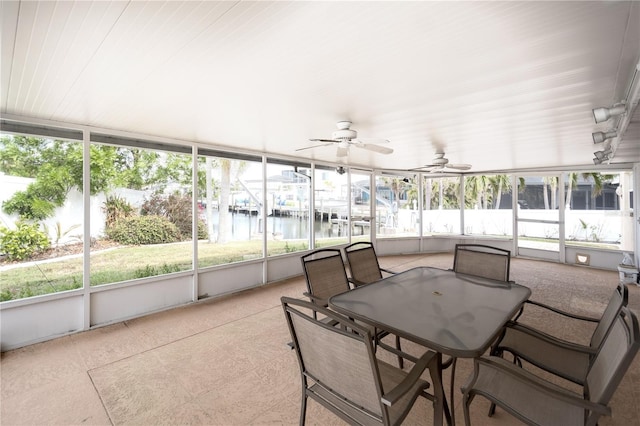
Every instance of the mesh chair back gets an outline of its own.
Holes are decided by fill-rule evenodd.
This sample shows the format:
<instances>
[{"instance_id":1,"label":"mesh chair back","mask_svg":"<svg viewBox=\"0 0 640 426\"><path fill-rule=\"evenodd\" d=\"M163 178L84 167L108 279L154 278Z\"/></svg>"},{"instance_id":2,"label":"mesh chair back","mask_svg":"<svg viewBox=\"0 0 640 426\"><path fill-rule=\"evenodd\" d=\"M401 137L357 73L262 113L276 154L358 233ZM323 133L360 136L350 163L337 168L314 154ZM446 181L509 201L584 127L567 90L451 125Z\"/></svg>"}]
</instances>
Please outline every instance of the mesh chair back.
<instances>
[{"instance_id":1,"label":"mesh chair back","mask_svg":"<svg viewBox=\"0 0 640 426\"><path fill-rule=\"evenodd\" d=\"M306 280L308 292L315 297L323 299L327 299L332 296L349 290L350 288L340 250L334 249L323 249L312 252L306 255L301 258Z\"/></svg>"},{"instance_id":2,"label":"mesh chair back","mask_svg":"<svg viewBox=\"0 0 640 426\"><path fill-rule=\"evenodd\" d=\"M590 343L591 348L599 348L603 341L607 333L613 324L620 311L628 302L628 289L624 284L620 284L614 291L612 296L604 312L602 317L593 333Z\"/></svg>"},{"instance_id":3,"label":"mesh chair back","mask_svg":"<svg viewBox=\"0 0 640 426\"><path fill-rule=\"evenodd\" d=\"M509 281L510 259L510 251L490 246L474 244L457 244L455 248L453 271L457 272L501 281Z\"/></svg>"},{"instance_id":4,"label":"mesh chair back","mask_svg":"<svg viewBox=\"0 0 640 426\"><path fill-rule=\"evenodd\" d=\"M381 420L382 415L380 375L377 369L371 336L369 332L346 318L322 308L312 309L312 313L319 312L340 322L339 326L332 326L314 319L313 315L295 307L307 307L310 303L283 298L283 304L303 374L307 380L307 389L317 383L326 390L357 407L362 407Z\"/></svg>"},{"instance_id":5,"label":"mesh chair back","mask_svg":"<svg viewBox=\"0 0 640 426\"><path fill-rule=\"evenodd\" d=\"M370 242L356 242L344 248L352 278L359 284L366 284L374 282L383 278L375 250L373 246Z\"/></svg>"},{"instance_id":6,"label":"mesh chair back","mask_svg":"<svg viewBox=\"0 0 640 426\"><path fill-rule=\"evenodd\" d=\"M640 334L638 328L638 320L634 313L625 307L617 316L598 353L591 364L587 377L585 393L590 400L602 404L607 404L638 351L640 344Z\"/></svg>"}]
</instances>

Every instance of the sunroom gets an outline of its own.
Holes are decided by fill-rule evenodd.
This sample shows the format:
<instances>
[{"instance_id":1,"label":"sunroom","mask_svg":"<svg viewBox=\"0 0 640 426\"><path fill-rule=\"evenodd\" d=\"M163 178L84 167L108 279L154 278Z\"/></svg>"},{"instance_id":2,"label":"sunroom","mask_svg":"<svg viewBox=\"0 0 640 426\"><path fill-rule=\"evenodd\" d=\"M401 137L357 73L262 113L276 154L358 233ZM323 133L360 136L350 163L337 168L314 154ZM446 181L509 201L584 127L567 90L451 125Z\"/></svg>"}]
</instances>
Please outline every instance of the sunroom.
<instances>
[{"instance_id":1,"label":"sunroom","mask_svg":"<svg viewBox=\"0 0 640 426\"><path fill-rule=\"evenodd\" d=\"M354 241L372 241L379 255L451 252L457 242L480 242L507 249L515 256L617 271L622 260L638 266L639 231L637 193L640 186L640 6L635 2L508 3L374 2L2 2L2 36L0 194L3 233L0 318L4 351L301 275L300 256L319 247L342 247Z\"/></svg>"}]
</instances>

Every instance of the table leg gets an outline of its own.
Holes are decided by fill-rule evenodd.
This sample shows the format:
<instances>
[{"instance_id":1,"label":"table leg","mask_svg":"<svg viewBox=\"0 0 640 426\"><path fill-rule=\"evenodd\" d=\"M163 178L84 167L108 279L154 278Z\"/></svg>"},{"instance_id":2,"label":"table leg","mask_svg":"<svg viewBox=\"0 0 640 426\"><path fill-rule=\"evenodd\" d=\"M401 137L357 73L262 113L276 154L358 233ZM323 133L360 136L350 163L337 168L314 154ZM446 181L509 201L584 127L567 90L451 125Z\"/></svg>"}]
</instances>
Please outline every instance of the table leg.
<instances>
[{"instance_id":1,"label":"table leg","mask_svg":"<svg viewBox=\"0 0 640 426\"><path fill-rule=\"evenodd\" d=\"M430 373L434 391L434 420L433 422L434 426L441 426L443 423L443 412L449 426L453 426L451 416L444 390L442 380L442 354L437 352L435 359L435 368L430 368Z\"/></svg>"},{"instance_id":2,"label":"table leg","mask_svg":"<svg viewBox=\"0 0 640 426\"><path fill-rule=\"evenodd\" d=\"M451 414L451 421L452 425L455 425L455 411L454 396L454 392L455 374L456 364L457 358L453 358L451 364L451 375L450 392Z\"/></svg>"}]
</instances>

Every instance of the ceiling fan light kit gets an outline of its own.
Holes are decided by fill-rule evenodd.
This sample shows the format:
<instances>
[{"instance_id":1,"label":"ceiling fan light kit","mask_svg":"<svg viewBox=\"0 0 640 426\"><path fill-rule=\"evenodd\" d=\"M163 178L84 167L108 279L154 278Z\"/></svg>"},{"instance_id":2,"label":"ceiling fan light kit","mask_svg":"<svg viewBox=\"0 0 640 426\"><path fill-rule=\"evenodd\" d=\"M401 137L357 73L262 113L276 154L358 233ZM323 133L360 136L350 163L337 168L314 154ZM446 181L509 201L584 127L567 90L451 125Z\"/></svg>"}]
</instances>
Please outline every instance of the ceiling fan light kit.
<instances>
[{"instance_id":1,"label":"ceiling fan light kit","mask_svg":"<svg viewBox=\"0 0 640 426\"><path fill-rule=\"evenodd\" d=\"M334 131L332 134L332 139L337 140L343 141L348 141L357 137L357 133L355 130L347 129L339 129L341 130Z\"/></svg>"},{"instance_id":2,"label":"ceiling fan light kit","mask_svg":"<svg viewBox=\"0 0 640 426\"><path fill-rule=\"evenodd\" d=\"M441 166L445 166L449 161L448 159L444 158L444 153L436 153L434 158L432 162L433 165Z\"/></svg>"},{"instance_id":3,"label":"ceiling fan light kit","mask_svg":"<svg viewBox=\"0 0 640 426\"><path fill-rule=\"evenodd\" d=\"M432 164L427 165L411 170L422 171L429 171L433 173L446 171L444 169L469 170L472 166L469 164L450 164L448 158L445 158L445 152L436 152L432 161Z\"/></svg>"},{"instance_id":4,"label":"ceiling fan light kit","mask_svg":"<svg viewBox=\"0 0 640 426\"><path fill-rule=\"evenodd\" d=\"M336 127L341 130L344 130L349 129L352 123L351 121L347 120L341 120L343 121L339 121L336 123Z\"/></svg>"},{"instance_id":5,"label":"ceiling fan light kit","mask_svg":"<svg viewBox=\"0 0 640 426\"><path fill-rule=\"evenodd\" d=\"M296 149L298 151L319 147L326 146L330 144L338 144L336 154L337 157L344 157L348 155L350 146L353 146L378 153L383 154L392 154L394 149L377 144L379 143L389 143L389 141L385 139L376 139L376 143L366 143L362 140L357 138L357 131L351 128L351 121L343 120L336 123L337 130L332 133L332 139L309 139L313 142L320 142L323 144Z\"/></svg>"}]
</instances>

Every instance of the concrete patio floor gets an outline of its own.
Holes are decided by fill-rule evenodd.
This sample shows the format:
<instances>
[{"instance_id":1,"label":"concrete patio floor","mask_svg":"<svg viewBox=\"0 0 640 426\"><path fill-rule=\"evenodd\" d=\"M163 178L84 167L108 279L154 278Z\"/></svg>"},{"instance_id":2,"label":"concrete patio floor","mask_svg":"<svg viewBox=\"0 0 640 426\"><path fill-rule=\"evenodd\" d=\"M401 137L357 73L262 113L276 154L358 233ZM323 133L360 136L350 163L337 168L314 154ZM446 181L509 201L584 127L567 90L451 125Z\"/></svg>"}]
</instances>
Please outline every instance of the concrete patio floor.
<instances>
[{"instance_id":1,"label":"concrete patio floor","mask_svg":"<svg viewBox=\"0 0 640 426\"><path fill-rule=\"evenodd\" d=\"M0 365L1 398L0 424L5 425L126 425L194 424L227 425L268 424L298 424L300 404L300 375L295 353L285 345L290 339L280 304L280 296L302 297L305 286L303 276L213 300L209 300L2 353ZM579 314L599 316L618 281L617 272L513 258L511 266L511 279L532 289L532 298ZM600 425L640 425L640 359L638 355L612 399L612 417L601 418ZM559 336L581 343L587 343L593 328L569 321L555 321L538 311L527 309L526 318L528 323ZM381 266L397 271L419 266L452 267L452 254L422 255L381 257ZM479 396L471 405L472 425L512 425L520 423L500 408L492 419L486 416L489 403ZM344 423L326 409L310 400L306 423L321 425ZM431 424L433 411L429 403L419 400L404 424ZM472 368L472 361L460 359L456 372L456 386L464 384ZM640 314L640 287L631 284L629 307ZM464 424L458 391L455 402L457 424ZM417 346L403 343L403 349L417 353L421 351ZM393 362L391 355L379 350L379 356ZM447 369L444 374L445 386L449 385L449 373Z\"/></svg>"}]
</instances>

